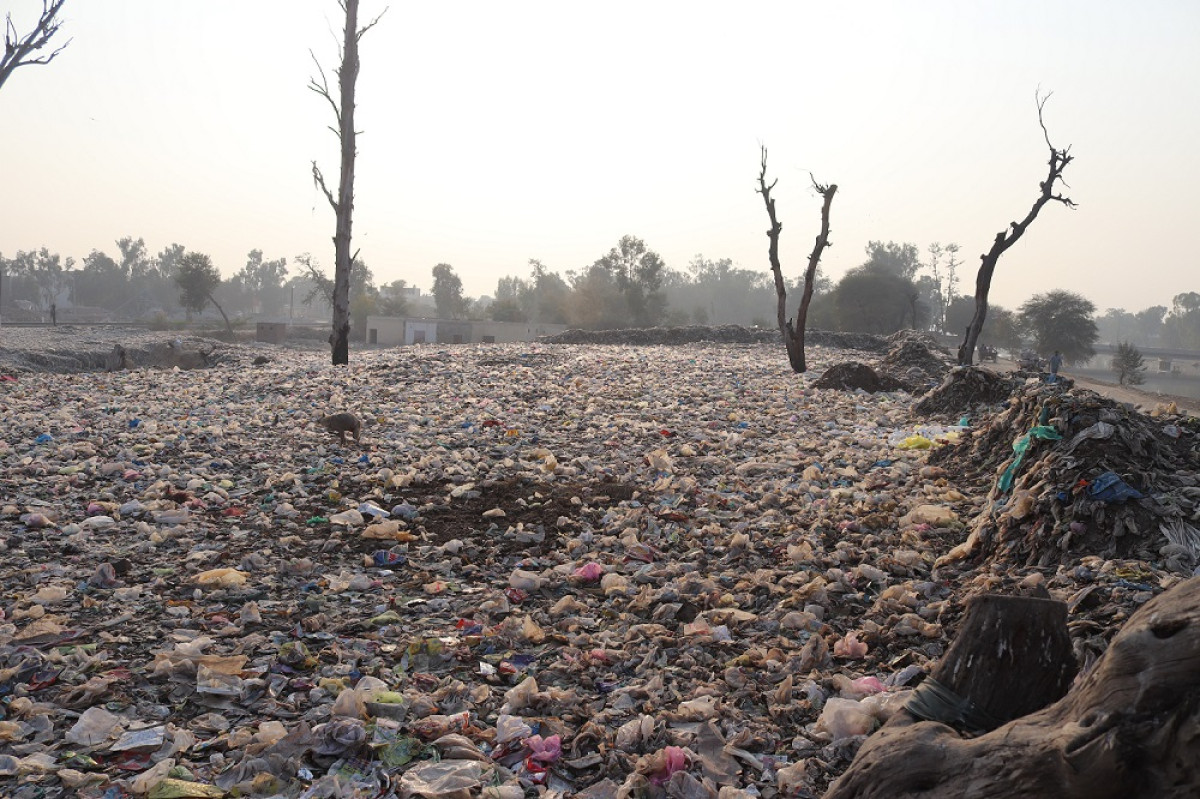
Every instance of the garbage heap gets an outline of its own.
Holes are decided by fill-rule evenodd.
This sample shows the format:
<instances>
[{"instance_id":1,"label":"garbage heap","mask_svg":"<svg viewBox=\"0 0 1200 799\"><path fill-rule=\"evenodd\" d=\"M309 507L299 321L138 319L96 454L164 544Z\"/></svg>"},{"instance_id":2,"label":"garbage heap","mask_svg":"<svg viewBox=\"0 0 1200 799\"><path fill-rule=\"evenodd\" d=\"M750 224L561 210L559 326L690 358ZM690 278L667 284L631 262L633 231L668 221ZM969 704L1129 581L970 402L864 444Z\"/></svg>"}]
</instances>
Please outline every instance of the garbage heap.
<instances>
[{"instance_id":1,"label":"garbage heap","mask_svg":"<svg viewBox=\"0 0 1200 799\"><path fill-rule=\"evenodd\" d=\"M1085 389L1066 390L1052 385L1032 385L1014 397L1011 406L955 446L931 453L930 461L964 476L989 477L992 481L984 509L973 522L969 538L946 557L947 562L974 555L1007 565L1045 566L1065 564L1084 555L1161 562L1168 570L1190 574L1200 560L1200 479L1197 475L1200 430L1195 418L1170 414L1144 414Z\"/></svg>"},{"instance_id":2,"label":"garbage heap","mask_svg":"<svg viewBox=\"0 0 1200 799\"><path fill-rule=\"evenodd\" d=\"M875 367L856 360L837 363L826 370L814 384L815 388L845 390L860 390L869 393L896 391L921 393L936 385L950 368L950 356L931 336L904 329L885 340L886 353Z\"/></svg>"},{"instance_id":3,"label":"garbage heap","mask_svg":"<svg viewBox=\"0 0 1200 799\"><path fill-rule=\"evenodd\" d=\"M955 367L945 374L941 384L924 395L913 407L913 412L920 416L942 415L956 417L963 415L974 416L993 413L1015 393L1020 390L1023 382L988 370L976 367Z\"/></svg>"},{"instance_id":4,"label":"garbage heap","mask_svg":"<svg viewBox=\"0 0 1200 799\"><path fill-rule=\"evenodd\" d=\"M936 384L950 368L953 361L948 351L941 347L931 335L910 330L902 330L889 338L889 348L881 363L881 369L899 377L915 389L922 390Z\"/></svg>"},{"instance_id":5,"label":"garbage heap","mask_svg":"<svg viewBox=\"0 0 1200 799\"><path fill-rule=\"evenodd\" d=\"M520 797L535 791L601 799L636 794L773 798L818 794L945 648L942 613L956 587L930 577L935 558L957 542L979 504L954 488L957 478L923 465L932 438L911 429L910 396L813 391L791 372L779 345L584 347L519 344L370 351L333 370L320 353L293 353L256 368L219 367L188 372L139 368L94 375L22 374L0 382L0 796L272 796ZM362 442L342 441L313 424L317 414L351 410L363 421ZM814 351L815 369L848 352Z\"/></svg>"}]
</instances>

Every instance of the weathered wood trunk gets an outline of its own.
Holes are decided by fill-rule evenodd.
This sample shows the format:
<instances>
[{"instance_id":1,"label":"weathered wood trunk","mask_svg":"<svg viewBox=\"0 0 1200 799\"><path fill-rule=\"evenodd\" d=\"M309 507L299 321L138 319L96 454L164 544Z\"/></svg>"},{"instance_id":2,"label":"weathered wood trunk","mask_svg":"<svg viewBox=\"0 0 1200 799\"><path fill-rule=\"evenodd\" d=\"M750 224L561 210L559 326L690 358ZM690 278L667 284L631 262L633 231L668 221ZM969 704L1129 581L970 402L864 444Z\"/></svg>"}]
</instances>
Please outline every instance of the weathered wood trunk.
<instances>
[{"instance_id":1,"label":"weathered wood trunk","mask_svg":"<svg viewBox=\"0 0 1200 799\"><path fill-rule=\"evenodd\" d=\"M983 799L1050 797L1057 799L1126 799L1130 797L1194 797L1200 795L1200 578L1190 579L1151 601L1132 616L1094 668L1063 699L1039 711L1014 720L976 738L966 738L948 724L917 720L903 711L865 742L850 768L828 791L825 799L947 799L968 796ZM1020 702L1027 685L1014 677L1011 687ZM998 700L1001 691L984 689Z\"/></svg>"},{"instance_id":2,"label":"weathered wood trunk","mask_svg":"<svg viewBox=\"0 0 1200 799\"><path fill-rule=\"evenodd\" d=\"M354 175L356 148L356 131L354 125L354 104L355 84L359 68L357 11L359 0L346 0L344 6L346 14L342 65L339 71L341 167L337 208L337 222L335 239L335 274L333 298L332 335L332 364L348 364L348 343L350 332L349 293L352 264L351 239L354 192Z\"/></svg>"},{"instance_id":3,"label":"weathered wood trunk","mask_svg":"<svg viewBox=\"0 0 1200 799\"><path fill-rule=\"evenodd\" d=\"M817 269L823 250L829 246L829 221L832 199L837 190L837 184L820 185L813 178L813 187L823 198L821 230L817 237L806 268L803 293L794 324L786 316L786 288L779 259L779 237L782 227L776 216L775 203L769 194L777 181L768 186L765 181L767 152L765 146L762 150L762 169L759 176L760 192L763 196L771 227L768 231L769 243L768 255L777 296L777 324L784 342L790 366L796 374L806 372L805 337L808 309L812 298Z\"/></svg>"},{"instance_id":4,"label":"weathered wood trunk","mask_svg":"<svg viewBox=\"0 0 1200 799\"><path fill-rule=\"evenodd\" d=\"M999 257L1020 239L1038 215L1042 207L1052 199L1072 208L1076 206L1070 198L1054 193L1055 184L1062 179L1062 172L1073 159L1069 152L1069 147L1059 150L1051 144L1044 124L1043 115L1044 104L1049 97L1048 93L1045 97L1037 96L1038 116L1050 154L1048 177L1039 184L1040 193L1023 220L1011 222L1007 228L996 235L991 249L981 256L981 263L976 282L975 312L957 353L958 364L962 366L972 366L976 344L986 318L990 286Z\"/></svg>"},{"instance_id":5,"label":"weathered wood trunk","mask_svg":"<svg viewBox=\"0 0 1200 799\"><path fill-rule=\"evenodd\" d=\"M981 595L969 600L963 623L954 642L932 673L928 687L942 686L941 699L951 696L961 699L957 710L970 712L972 717L959 720L938 715L939 697L932 697L926 712L914 714L927 720L944 722L968 732L987 732L1007 722L1038 710L1061 698L1077 672L1067 625L1067 604L1046 598L1019 596Z\"/></svg>"}]
</instances>

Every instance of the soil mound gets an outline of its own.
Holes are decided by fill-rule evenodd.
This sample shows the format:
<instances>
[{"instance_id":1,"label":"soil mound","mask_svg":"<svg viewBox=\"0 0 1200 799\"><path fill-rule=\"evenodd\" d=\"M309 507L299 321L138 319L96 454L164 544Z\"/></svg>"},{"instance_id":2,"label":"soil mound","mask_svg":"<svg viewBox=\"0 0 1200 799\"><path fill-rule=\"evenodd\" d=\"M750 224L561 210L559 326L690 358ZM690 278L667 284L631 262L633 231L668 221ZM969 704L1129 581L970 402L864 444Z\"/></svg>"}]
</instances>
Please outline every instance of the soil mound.
<instances>
[{"instance_id":1,"label":"soil mound","mask_svg":"<svg viewBox=\"0 0 1200 799\"><path fill-rule=\"evenodd\" d=\"M868 365L857 361L848 361L836 364L825 371L823 375L813 384L815 388L845 390L861 390L872 393L883 391L907 390L907 384L885 373L878 373Z\"/></svg>"}]
</instances>

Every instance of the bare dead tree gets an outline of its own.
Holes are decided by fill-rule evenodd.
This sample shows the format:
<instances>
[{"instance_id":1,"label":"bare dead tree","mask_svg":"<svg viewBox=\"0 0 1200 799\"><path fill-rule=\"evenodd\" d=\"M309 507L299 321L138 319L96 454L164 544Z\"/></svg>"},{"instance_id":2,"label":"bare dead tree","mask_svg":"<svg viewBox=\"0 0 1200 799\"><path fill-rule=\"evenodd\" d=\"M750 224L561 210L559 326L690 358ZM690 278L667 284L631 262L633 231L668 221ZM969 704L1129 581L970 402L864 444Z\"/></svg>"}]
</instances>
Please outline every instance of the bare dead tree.
<instances>
[{"instance_id":1,"label":"bare dead tree","mask_svg":"<svg viewBox=\"0 0 1200 799\"><path fill-rule=\"evenodd\" d=\"M45 54L41 54L57 33L63 22L58 15L67 0L43 0L43 10L33 30L24 36L18 35L10 13L6 15L5 36L5 50L0 59L0 88L4 84L12 72L20 66L48 64L70 44L71 39Z\"/></svg>"},{"instance_id":2,"label":"bare dead tree","mask_svg":"<svg viewBox=\"0 0 1200 799\"><path fill-rule=\"evenodd\" d=\"M360 65L358 47L362 36L378 22L383 13L362 27L358 27L358 0L338 0L345 17L344 37L339 47L341 64L335 72L339 80L339 99L334 100L323 69L313 53L320 79L310 78L309 89L328 100L338 126L330 129L339 137L341 148L341 168L337 199L333 196L315 160L311 163L313 178L336 214L335 251L335 267L331 344L333 365L348 364L350 324L349 301L350 275L353 261L357 254L350 253L353 204L353 191L357 132L354 127L354 92Z\"/></svg>"},{"instance_id":3,"label":"bare dead tree","mask_svg":"<svg viewBox=\"0 0 1200 799\"><path fill-rule=\"evenodd\" d=\"M767 149L762 146L758 193L762 194L771 226L767 233L769 240L769 258L777 294L777 323L784 341L790 365L796 373L806 372L805 345L805 333L807 313L812 297L817 268L824 249L832 245L829 241L830 226L829 221L831 204L837 189L837 184L819 184L810 173L810 179L815 190L822 196L821 227L808 261L801 300L794 323L786 317L786 286L782 273L778 251L779 237L782 227L777 218L774 199L769 196L778 179L766 185Z\"/></svg>"},{"instance_id":4,"label":"bare dead tree","mask_svg":"<svg viewBox=\"0 0 1200 799\"><path fill-rule=\"evenodd\" d=\"M1028 227L1037 217L1043 206L1053 200L1073 209L1077 206L1070 198L1055 192L1056 183L1063 180L1062 175L1065 168L1074 158L1069 152L1070 148L1057 149L1051 144L1043 116L1044 105L1052 94L1048 92L1045 96L1035 95L1039 122L1050 154L1048 177L1039 184L1040 193L1027 214L1021 222L1012 222L1009 227L997 234L990 250L981 257L981 265L977 274L975 297L975 312L964 339L958 350L958 364L966 366L972 365L975 347L986 317L988 306L988 296L993 275L999 257L1022 237Z\"/></svg>"}]
</instances>

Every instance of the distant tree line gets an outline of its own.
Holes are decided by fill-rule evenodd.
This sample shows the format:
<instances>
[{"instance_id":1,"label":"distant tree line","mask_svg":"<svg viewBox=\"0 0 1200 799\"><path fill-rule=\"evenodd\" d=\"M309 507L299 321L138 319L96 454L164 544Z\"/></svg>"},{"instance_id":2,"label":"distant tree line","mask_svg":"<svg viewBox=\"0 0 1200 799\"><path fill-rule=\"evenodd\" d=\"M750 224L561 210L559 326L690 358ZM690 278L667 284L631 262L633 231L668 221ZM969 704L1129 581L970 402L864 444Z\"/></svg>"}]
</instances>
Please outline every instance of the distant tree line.
<instances>
[{"instance_id":1,"label":"distant tree line","mask_svg":"<svg viewBox=\"0 0 1200 799\"><path fill-rule=\"evenodd\" d=\"M367 314L550 323L592 329L663 325L737 325L769 327L776 298L769 272L740 268L727 258L713 260L697 254L684 269L673 269L639 237L625 236L589 266L559 274L533 258L524 274L499 277L493 297L468 298L452 265L441 262L431 268L428 292L415 291L415 284L402 279L379 285L366 263L356 258L351 273L350 310L354 337L364 338ZM863 261L835 282L818 273L808 317L808 328L886 334L907 328L961 337L974 312L974 297L957 293L961 266L957 245L932 243L923 252L913 243L870 241ZM80 263L44 249L0 257L0 301L7 317L17 308L31 308L48 314L51 305L92 307L120 319L181 321L189 316L177 278L189 250L177 243L150 254L143 239L128 237L117 240L114 254L94 249ZM1200 349L1200 293L1180 293L1168 306L1155 306L1136 312L1110 308L1098 317L1091 302L1068 292L1048 292L1012 311L992 304L979 342L1014 351L1026 346L1047 352L1060 348L1070 363L1088 359L1093 342ZM238 270L212 288L212 298L233 320L269 317L322 317L329 313L334 282L310 254L271 258L255 248ZM803 278L788 290L799 297Z\"/></svg>"}]
</instances>

